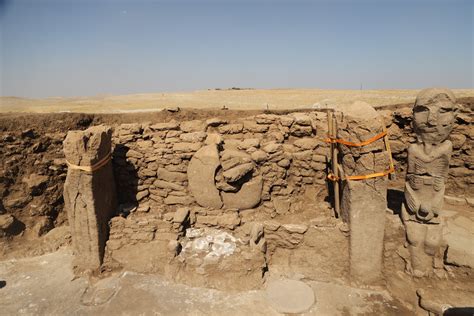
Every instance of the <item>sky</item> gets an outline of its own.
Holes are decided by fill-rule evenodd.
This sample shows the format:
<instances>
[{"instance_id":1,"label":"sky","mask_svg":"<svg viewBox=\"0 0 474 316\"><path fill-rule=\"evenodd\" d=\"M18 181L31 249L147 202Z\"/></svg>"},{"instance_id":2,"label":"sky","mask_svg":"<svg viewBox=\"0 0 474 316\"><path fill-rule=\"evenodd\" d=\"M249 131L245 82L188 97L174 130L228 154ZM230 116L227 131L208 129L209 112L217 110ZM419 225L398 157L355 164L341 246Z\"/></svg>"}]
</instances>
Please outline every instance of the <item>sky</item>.
<instances>
[{"instance_id":1,"label":"sky","mask_svg":"<svg viewBox=\"0 0 474 316\"><path fill-rule=\"evenodd\" d=\"M454 88L474 88L474 0L326 1L275 1L265 0L245 1L217 0L213 1L77 0L0 0L0 95L25 97L82 96L186 91L234 87L272 88L365 89L416 89L434 86Z\"/></svg>"}]
</instances>

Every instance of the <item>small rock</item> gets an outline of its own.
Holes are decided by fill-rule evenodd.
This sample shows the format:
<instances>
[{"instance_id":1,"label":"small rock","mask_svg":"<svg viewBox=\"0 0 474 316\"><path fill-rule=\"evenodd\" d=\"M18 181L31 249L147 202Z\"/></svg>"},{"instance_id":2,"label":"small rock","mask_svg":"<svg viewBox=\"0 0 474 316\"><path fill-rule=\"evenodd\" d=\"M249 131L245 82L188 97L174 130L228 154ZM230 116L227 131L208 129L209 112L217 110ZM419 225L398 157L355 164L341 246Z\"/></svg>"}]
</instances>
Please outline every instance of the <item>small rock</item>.
<instances>
[{"instance_id":1,"label":"small rock","mask_svg":"<svg viewBox=\"0 0 474 316\"><path fill-rule=\"evenodd\" d=\"M172 113L175 113L180 111L180 108L176 106L174 107L166 107L165 110Z\"/></svg>"},{"instance_id":2,"label":"small rock","mask_svg":"<svg viewBox=\"0 0 474 316\"><path fill-rule=\"evenodd\" d=\"M36 136L33 130L34 129L29 129L22 131L21 136L23 138L35 138Z\"/></svg>"},{"instance_id":3,"label":"small rock","mask_svg":"<svg viewBox=\"0 0 474 316\"><path fill-rule=\"evenodd\" d=\"M182 247L180 243L176 240L170 240L167 247L170 252L175 256L179 254L181 250Z\"/></svg>"},{"instance_id":4,"label":"small rock","mask_svg":"<svg viewBox=\"0 0 474 316\"><path fill-rule=\"evenodd\" d=\"M254 169L254 167L255 167L253 163L246 163L241 165L240 165L227 170L223 172L223 176L226 181L231 182L235 182L239 180L243 177L248 173Z\"/></svg>"},{"instance_id":5,"label":"small rock","mask_svg":"<svg viewBox=\"0 0 474 316\"><path fill-rule=\"evenodd\" d=\"M275 209L278 214L285 214L289 211L290 207L290 203L289 199L275 198L273 200L273 204Z\"/></svg>"},{"instance_id":6,"label":"small rock","mask_svg":"<svg viewBox=\"0 0 474 316\"><path fill-rule=\"evenodd\" d=\"M465 205L466 203L466 199L461 197L448 196L444 196L444 202L450 205L458 206Z\"/></svg>"},{"instance_id":7,"label":"small rock","mask_svg":"<svg viewBox=\"0 0 474 316\"><path fill-rule=\"evenodd\" d=\"M168 171L164 168L158 168L157 176L157 180L158 179L170 182L183 182L187 180L187 176L185 173Z\"/></svg>"},{"instance_id":8,"label":"small rock","mask_svg":"<svg viewBox=\"0 0 474 316\"><path fill-rule=\"evenodd\" d=\"M295 146L304 150L312 150L316 148L318 144L318 140L314 138L303 138L295 141L294 144Z\"/></svg>"},{"instance_id":9,"label":"small rock","mask_svg":"<svg viewBox=\"0 0 474 316\"><path fill-rule=\"evenodd\" d=\"M175 223L179 223L180 224L184 222L189 215L190 214L190 210L187 208L178 208L175 213L173 218L173 222Z\"/></svg>"},{"instance_id":10,"label":"small rock","mask_svg":"<svg viewBox=\"0 0 474 316\"><path fill-rule=\"evenodd\" d=\"M280 160L277 164L279 166L286 169L287 168L290 166L291 162L290 160L285 158L285 159Z\"/></svg>"},{"instance_id":11,"label":"small rock","mask_svg":"<svg viewBox=\"0 0 474 316\"><path fill-rule=\"evenodd\" d=\"M201 143L175 143L173 146L173 151L178 153L183 152L194 152L200 149L201 147Z\"/></svg>"},{"instance_id":12,"label":"small rock","mask_svg":"<svg viewBox=\"0 0 474 316\"><path fill-rule=\"evenodd\" d=\"M174 120L171 121L162 123L157 123L150 126L150 129L156 131L172 130L176 130L179 129L179 123Z\"/></svg>"},{"instance_id":13,"label":"small rock","mask_svg":"<svg viewBox=\"0 0 474 316\"><path fill-rule=\"evenodd\" d=\"M205 144L208 145L219 145L223 143L223 139L221 135L216 133L209 133L206 138L205 140Z\"/></svg>"},{"instance_id":14,"label":"small rock","mask_svg":"<svg viewBox=\"0 0 474 316\"><path fill-rule=\"evenodd\" d=\"M48 180L48 177L44 175L32 174L28 176L25 176L22 180L22 182L26 184L32 195L41 195L45 188Z\"/></svg>"},{"instance_id":15,"label":"small rock","mask_svg":"<svg viewBox=\"0 0 474 316\"><path fill-rule=\"evenodd\" d=\"M283 224L285 225L281 226L291 233L294 233L303 234L307 231L308 227L307 225L301 224Z\"/></svg>"},{"instance_id":16,"label":"small rock","mask_svg":"<svg viewBox=\"0 0 474 316\"><path fill-rule=\"evenodd\" d=\"M207 120L206 121L207 126L211 126L215 127L220 125L228 123L227 122L227 120L219 118L211 118Z\"/></svg>"},{"instance_id":17,"label":"small rock","mask_svg":"<svg viewBox=\"0 0 474 316\"><path fill-rule=\"evenodd\" d=\"M150 208L150 205L148 204L141 203L139 207L135 210L138 212L149 212Z\"/></svg>"},{"instance_id":18,"label":"small rock","mask_svg":"<svg viewBox=\"0 0 474 316\"><path fill-rule=\"evenodd\" d=\"M264 226L265 230L274 231L278 230L280 228L281 224L278 222L271 220L269 220L264 222Z\"/></svg>"},{"instance_id":19,"label":"small rock","mask_svg":"<svg viewBox=\"0 0 474 316\"><path fill-rule=\"evenodd\" d=\"M232 212L234 213L226 214L222 215L218 217L218 225L232 230L239 225L240 225L241 221L240 217L239 217L237 212Z\"/></svg>"},{"instance_id":20,"label":"small rock","mask_svg":"<svg viewBox=\"0 0 474 316\"><path fill-rule=\"evenodd\" d=\"M244 183L239 191L235 193L229 192L221 192L222 199L224 204L227 208L234 208L239 210L246 209L250 209L256 206L261 200L263 184L263 179L261 176L257 176Z\"/></svg>"},{"instance_id":21,"label":"small rock","mask_svg":"<svg viewBox=\"0 0 474 316\"><path fill-rule=\"evenodd\" d=\"M0 231L5 231L11 228L15 221L15 217L13 215L7 214L2 214L4 215L0 215Z\"/></svg>"},{"instance_id":22,"label":"small rock","mask_svg":"<svg viewBox=\"0 0 474 316\"><path fill-rule=\"evenodd\" d=\"M207 134L204 132L193 132L189 133L184 133L179 135L180 139L184 142L202 142L205 138L206 140Z\"/></svg>"},{"instance_id":23,"label":"small rock","mask_svg":"<svg viewBox=\"0 0 474 316\"><path fill-rule=\"evenodd\" d=\"M263 150L264 151L271 154L272 153L274 153L280 150L281 150L282 146L281 144L275 143L270 143L268 144L262 148Z\"/></svg>"},{"instance_id":24,"label":"small rock","mask_svg":"<svg viewBox=\"0 0 474 316\"><path fill-rule=\"evenodd\" d=\"M190 196L178 196L170 195L164 199L164 203L168 205L174 205L178 204L183 205L189 205L193 203L194 201L194 199Z\"/></svg>"},{"instance_id":25,"label":"small rock","mask_svg":"<svg viewBox=\"0 0 474 316\"><path fill-rule=\"evenodd\" d=\"M145 191L138 192L136 195L136 200L139 201L148 196L149 195L149 191L147 190L143 190Z\"/></svg>"},{"instance_id":26,"label":"small rock","mask_svg":"<svg viewBox=\"0 0 474 316\"><path fill-rule=\"evenodd\" d=\"M180 127L180 129L184 132L188 133L193 132L203 132L207 129L206 128L205 122L204 122L201 120L193 120L191 121L187 121L181 122Z\"/></svg>"},{"instance_id":27,"label":"small rock","mask_svg":"<svg viewBox=\"0 0 474 316\"><path fill-rule=\"evenodd\" d=\"M304 113L295 112L290 115L294 118L294 123L303 126L309 126L311 125L311 121L310 116Z\"/></svg>"},{"instance_id":28,"label":"small rock","mask_svg":"<svg viewBox=\"0 0 474 316\"><path fill-rule=\"evenodd\" d=\"M262 223L257 222L253 222L255 223L252 223L250 231L250 241L252 241L254 245L258 244L258 243L263 236L264 232L264 228Z\"/></svg>"},{"instance_id":29,"label":"small rock","mask_svg":"<svg viewBox=\"0 0 474 316\"><path fill-rule=\"evenodd\" d=\"M34 224L33 230L34 234L39 237L45 234L55 227L54 226L53 223L51 219L46 217L41 217L35 225Z\"/></svg>"},{"instance_id":30,"label":"small rock","mask_svg":"<svg viewBox=\"0 0 474 316\"><path fill-rule=\"evenodd\" d=\"M266 161L268 158L268 154L261 150L257 150L251 154L251 158L256 162L258 163Z\"/></svg>"}]
</instances>

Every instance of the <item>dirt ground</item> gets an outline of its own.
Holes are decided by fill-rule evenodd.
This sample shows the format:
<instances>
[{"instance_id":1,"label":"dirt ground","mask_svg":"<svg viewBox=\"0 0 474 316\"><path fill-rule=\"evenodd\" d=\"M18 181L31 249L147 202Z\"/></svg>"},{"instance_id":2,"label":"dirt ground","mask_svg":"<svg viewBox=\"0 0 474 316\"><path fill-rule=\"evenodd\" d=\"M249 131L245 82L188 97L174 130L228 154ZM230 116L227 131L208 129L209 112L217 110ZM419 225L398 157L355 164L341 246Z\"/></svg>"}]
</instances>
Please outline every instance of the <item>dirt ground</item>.
<instances>
[{"instance_id":1,"label":"dirt ground","mask_svg":"<svg viewBox=\"0 0 474 316\"><path fill-rule=\"evenodd\" d=\"M107 95L88 97L54 97L42 99L34 99L14 97L0 97L0 112L42 113L63 112L104 113L112 113L158 111L165 108L193 108L198 109L211 108L220 109L225 107L231 110L273 110L310 108L328 105L338 105L343 106L357 100L366 102L376 107L405 103L413 103L419 90L332 90L310 89L272 89L268 90L260 89L211 89L202 91L166 93L155 93L120 95ZM458 98L474 97L474 89L454 89L453 91Z\"/></svg>"},{"instance_id":2,"label":"dirt ground","mask_svg":"<svg viewBox=\"0 0 474 316\"><path fill-rule=\"evenodd\" d=\"M169 282L156 275L145 275L125 271L100 280L87 280L83 278L75 278L71 269L72 253L66 248L54 253L25 259L0 262L0 306L2 306L2 315L171 315L280 315L273 308L271 302L267 300L265 289L255 291L235 292L224 292L202 288L195 288ZM308 281L303 281L313 289L316 302L304 315L407 315L408 311L398 304L386 291L358 289L342 284Z\"/></svg>"}]
</instances>

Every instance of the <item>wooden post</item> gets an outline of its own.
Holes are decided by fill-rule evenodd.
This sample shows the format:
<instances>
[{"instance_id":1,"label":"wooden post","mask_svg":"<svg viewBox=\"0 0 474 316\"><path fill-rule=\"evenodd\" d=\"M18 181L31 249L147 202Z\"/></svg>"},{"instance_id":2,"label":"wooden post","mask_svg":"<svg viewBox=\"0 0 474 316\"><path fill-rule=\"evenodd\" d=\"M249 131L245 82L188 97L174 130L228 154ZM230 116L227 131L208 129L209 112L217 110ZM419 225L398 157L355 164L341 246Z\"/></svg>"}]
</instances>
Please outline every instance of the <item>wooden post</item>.
<instances>
[{"instance_id":1,"label":"wooden post","mask_svg":"<svg viewBox=\"0 0 474 316\"><path fill-rule=\"evenodd\" d=\"M339 217L340 213L340 204L339 187L339 183L338 176L339 178L338 157L338 148L336 143L334 143L333 146L333 163L332 167L333 169L333 173L336 177L337 181L334 181L334 189L335 209L336 217ZM332 130L332 134L335 139L337 136L337 120L336 120L334 115L331 115L332 123L331 122Z\"/></svg>"},{"instance_id":2,"label":"wooden post","mask_svg":"<svg viewBox=\"0 0 474 316\"><path fill-rule=\"evenodd\" d=\"M338 177L339 173L338 162L338 157L337 159L338 153L337 144L331 142L330 144L331 166L332 172L334 176ZM339 180L334 180L336 181L332 181L333 185L334 201L335 217L339 217L340 213L340 209L339 186ZM336 137L337 132L336 131L336 123L334 118L333 113L328 110L327 114L328 126L328 137L332 139Z\"/></svg>"},{"instance_id":3,"label":"wooden post","mask_svg":"<svg viewBox=\"0 0 474 316\"><path fill-rule=\"evenodd\" d=\"M393 169L394 169L393 159L392 158L392 154L390 146L389 139L388 135L387 134L384 136L384 140L387 152L388 152L390 161L390 168ZM390 173L389 176L390 180L396 180L396 176L395 173ZM384 124L383 129L383 131L386 132L386 128Z\"/></svg>"}]
</instances>

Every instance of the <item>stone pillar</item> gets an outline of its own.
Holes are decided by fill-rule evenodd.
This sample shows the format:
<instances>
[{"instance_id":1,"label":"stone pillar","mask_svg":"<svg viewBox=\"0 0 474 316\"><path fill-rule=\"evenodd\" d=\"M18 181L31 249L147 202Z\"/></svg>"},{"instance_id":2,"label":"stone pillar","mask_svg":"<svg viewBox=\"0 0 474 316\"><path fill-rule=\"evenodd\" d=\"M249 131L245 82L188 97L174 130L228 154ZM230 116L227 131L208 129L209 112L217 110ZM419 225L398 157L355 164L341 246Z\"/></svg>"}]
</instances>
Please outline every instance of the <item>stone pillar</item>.
<instances>
[{"instance_id":1,"label":"stone pillar","mask_svg":"<svg viewBox=\"0 0 474 316\"><path fill-rule=\"evenodd\" d=\"M65 156L68 163L68 170L64 188L64 200L72 236L75 255L75 269L79 271L94 270L99 268L103 260L105 245L108 238L108 222L117 208L117 203L112 164L110 160L111 146L111 128L102 126L96 126L83 131L69 131L63 143Z\"/></svg>"},{"instance_id":2,"label":"stone pillar","mask_svg":"<svg viewBox=\"0 0 474 316\"><path fill-rule=\"evenodd\" d=\"M453 128L458 109L454 95L449 89L425 89L418 94L413 110L413 127L417 137L417 142L412 144L408 148L408 165L405 188L405 202L402 206L402 218L406 231L410 260L407 270L417 277L432 275L435 256L443 257L440 248L442 241L442 235L441 218L444 200L445 182L448 175L450 160L453 146L448 137Z\"/></svg>"},{"instance_id":3,"label":"stone pillar","mask_svg":"<svg viewBox=\"0 0 474 316\"><path fill-rule=\"evenodd\" d=\"M350 230L350 271L351 277L354 281L367 284L376 282L381 279L383 252L385 215L387 206L387 176L360 180L343 180L342 189L341 214L344 222L348 223ZM337 138L356 143L361 143L383 132L383 118L369 105L362 102L356 102L344 109L343 115L338 117L337 128ZM367 145L359 147L353 147L342 144L338 144L344 176L366 175L386 171L389 167L389 155L384 149L384 142L382 138Z\"/></svg>"}]
</instances>

